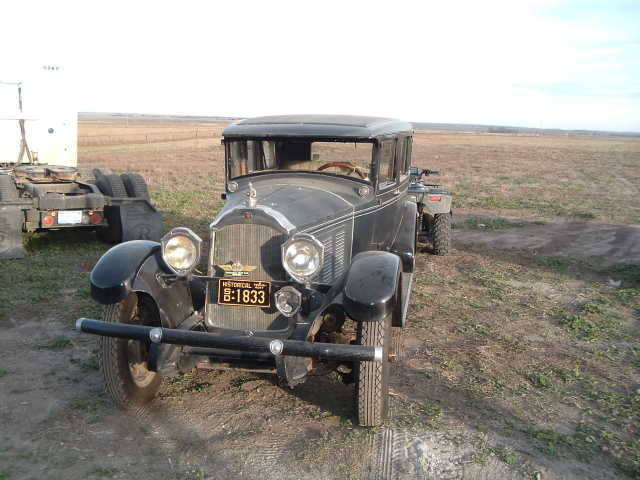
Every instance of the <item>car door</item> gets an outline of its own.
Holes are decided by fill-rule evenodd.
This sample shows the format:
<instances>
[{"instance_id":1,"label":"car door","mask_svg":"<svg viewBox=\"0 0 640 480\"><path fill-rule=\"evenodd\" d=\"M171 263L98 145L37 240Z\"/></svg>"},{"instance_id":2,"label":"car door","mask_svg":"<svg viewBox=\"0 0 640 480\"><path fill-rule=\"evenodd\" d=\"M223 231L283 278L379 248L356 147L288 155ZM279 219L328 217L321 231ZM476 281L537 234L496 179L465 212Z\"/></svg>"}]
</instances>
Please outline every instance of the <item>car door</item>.
<instances>
[{"instance_id":1,"label":"car door","mask_svg":"<svg viewBox=\"0 0 640 480\"><path fill-rule=\"evenodd\" d=\"M394 236L399 218L400 194L398 174L398 165L400 160L397 156L397 143L399 139L392 137L380 141L377 165L376 186L376 197L378 206L375 216L375 223L373 239L373 248L384 250L389 248Z\"/></svg>"}]
</instances>

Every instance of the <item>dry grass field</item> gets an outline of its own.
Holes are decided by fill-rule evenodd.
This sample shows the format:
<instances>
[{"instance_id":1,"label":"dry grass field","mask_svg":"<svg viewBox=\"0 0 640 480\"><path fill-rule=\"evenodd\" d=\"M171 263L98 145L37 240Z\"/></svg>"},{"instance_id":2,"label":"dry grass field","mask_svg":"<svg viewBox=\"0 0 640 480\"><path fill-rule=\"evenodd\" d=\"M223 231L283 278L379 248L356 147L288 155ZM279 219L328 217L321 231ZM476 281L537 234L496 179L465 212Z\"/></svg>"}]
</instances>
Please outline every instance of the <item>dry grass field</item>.
<instances>
[{"instance_id":1,"label":"dry grass field","mask_svg":"<svg viewBox=\"0 0 640 480\"><path fill-rule=\"evenodd\" d=\"M190 479L267 478L303 479L599 479L640 478L640 139L616 137L481 135L418 131L415 136L412 164L443 171L435 180L454 191L454 252L438 258L422 247L412 298L404 359L393 367L391 386L392 419L383 429L355 428L351 387L320 373L295 390L282 389L270 377L233 372L191 374L168 379L160 396L149 408L131 415L116 410L104 392L95 357L96 339L73 331L74 318L101 314L88 294L88 272L107 247L91 236L69 233L30 236L28 259L0 263L0 480L38 478ZM222 204L223 172L220 136L224 123L123 119L80 122L79 164L102 165L117 171L140 172L147 180L168 228L185 224L206 238L207 226Z\"/></svg>"}]
</instances>

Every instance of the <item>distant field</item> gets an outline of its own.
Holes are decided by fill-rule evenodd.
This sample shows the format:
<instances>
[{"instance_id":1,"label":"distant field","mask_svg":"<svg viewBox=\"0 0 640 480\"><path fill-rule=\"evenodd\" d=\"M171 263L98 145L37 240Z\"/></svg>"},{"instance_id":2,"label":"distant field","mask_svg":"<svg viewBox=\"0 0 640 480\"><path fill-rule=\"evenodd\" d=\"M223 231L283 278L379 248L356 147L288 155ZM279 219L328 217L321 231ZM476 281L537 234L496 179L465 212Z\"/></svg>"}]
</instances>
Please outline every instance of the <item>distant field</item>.
<instances>
[{"instance_id":1,"label":"distant field","mask_svg":"<svg viewBox=\"0 0 640 480\"><path fill-rule=\"evenodd\" d=\"M628 137L546 135L532 136L416 131L412 164L443 171L435 180L454 192L454 253L435 258L424 245L419 252L403 361L393 367L390 424L382 429L354 428L353 386L344 386L332 376L315 376L293 392L275 385L267 376L229 372L169 378L159 399L148 409L133 415L117 412L104 394L95 358L96 340L71 329L76 316L100 315L88 294L88 272L107 247L94 238L72 233L34 235L28 239L29 259L2 263L0 276L0 301L0 479L37 478L44 470L50 478L208 479L212 478L349 479L639 479L640 471L640 139ZM147 180L168 228L186 224L206 239L208 225L222 204L224 152L219 139L226 122L113 119L106 117L80 123L79 164L105 166L117 172L140 172Z\"/></svg>"}]
</instances>

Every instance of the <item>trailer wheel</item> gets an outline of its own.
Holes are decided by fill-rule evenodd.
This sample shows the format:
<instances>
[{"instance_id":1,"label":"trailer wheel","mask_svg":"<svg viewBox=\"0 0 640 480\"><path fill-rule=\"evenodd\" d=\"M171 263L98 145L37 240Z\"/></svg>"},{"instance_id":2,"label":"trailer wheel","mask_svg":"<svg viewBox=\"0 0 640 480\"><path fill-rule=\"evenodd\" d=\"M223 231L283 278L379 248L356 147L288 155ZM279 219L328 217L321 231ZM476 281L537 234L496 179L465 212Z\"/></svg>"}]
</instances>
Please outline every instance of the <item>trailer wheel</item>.
<instances>
[{"instance_id":1,"label":"trailer wheel","mask_svg":"<svg viewBox=\"0 0 640 480\"><path fill-rule=\"evenodd\" d=\"M132 340L109 337L99 337L99 363L104 379L106 389L118 407L125 410L137 409L151 402L156 396L162 382L161 374L148 370L149 343ZM104 321L114 323L122 323L151 326L160 326L160 319L158 311L153 301L145 297L140 297L132 292L126 299L120 302L106 307L104 314Z\"/></svg>"},{"instance_id":2,"label":"trailer wheel","mask_svg":"<svg viewBox=\"0 0 640 480\"><path fill-rule=\"evenodd\" d=\"M445 255L449 252L451 243L451 213L445 213L443 214L435 214L432 225L432 236L431 234L433 249L433 253L436 255Z\"/></svg>"},{"instance_id":3,"label":"trailer wheel","mask_svg":"<svg viewBox=\"0 0 640 480\"><path fill-rule=\"evenodd\" d=\"M22 230L24 218L21 208L16 205L6 205L0 209L0 259L24 258L25 252L22 242ZM17 188L13 179L11 176L2 174L0 177L0 207L2 202L18 200L19 196Z\"/></svg>"},{"instance_id":4,"label":"trailer wheel","mask_svg":"<svg viewBox=\"0 0 640 480\"><path fill-rule=\"evenodd\" d=\"M390 338L389 316L384 322L358 322L357 329L357 345L365 345L383 347L382 360L378 362L368 361L356 362L355 374L356 382L355 389L358 418L358 424L362 426L378 426L386 422L388 411L388 387L389 367L388 358Z\"/></svg>"},{"instance_id":5,"label":"trailer wheel","mask_svg":"<svg viewBox=\"0 0 640 480\"><path fill-rule=\"evenodd\" d=\"M116 206L107 206L105 209L105 216L109 225L100 231L101 238L108 243L121 243L123 235L122 223L120 213L120 207ZM99 190L105 195L112 197L127 197L126 189L119 175L110 174L108 175L102 175L97 177L96 184Z\"/></svg>"},{"instance_id":6,"label":"trailer wheel","mask_svg":"<svg viewBox=\"0 0 640 480\"><path fill-rule=\"evenodd\" d=\"M129 173L127 174L122 174L121 178L126 190L129 197L139 197L144 199L150 202L150 196L147 185L144 179L140 174L134 173Z\"/></svg>"}]
</instances>

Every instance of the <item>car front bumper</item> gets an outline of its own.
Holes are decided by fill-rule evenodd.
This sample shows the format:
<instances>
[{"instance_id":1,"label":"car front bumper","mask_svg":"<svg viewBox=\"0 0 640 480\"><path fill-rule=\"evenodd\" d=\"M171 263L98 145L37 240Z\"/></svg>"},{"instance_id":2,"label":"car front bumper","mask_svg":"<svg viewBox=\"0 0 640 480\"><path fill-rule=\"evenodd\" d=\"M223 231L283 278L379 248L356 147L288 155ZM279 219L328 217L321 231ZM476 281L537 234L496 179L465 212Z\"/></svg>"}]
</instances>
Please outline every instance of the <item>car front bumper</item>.
<instances>
[{"instance_id":1,"label":"car front bumper","mask_svg":"<svg viewBox=\"0 0 640 480\"><path fill-rule=\"evenodd\" d=\"M76 329L86 333L119 338L150 342L158 344L170 344L197 347L224 349L234 351L245 351L272 354L274 358L281 355L313 358L325 360L356 361L383 361L383 347L337 344L270 338L255 336L240 336L224 335L195 331L106 322L92 319L81 318L76 321Z\"/></svg>"}]
</instances>

